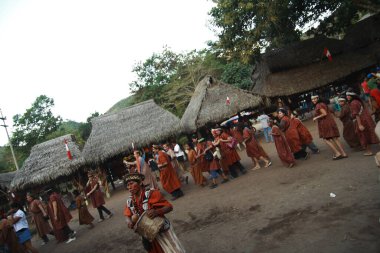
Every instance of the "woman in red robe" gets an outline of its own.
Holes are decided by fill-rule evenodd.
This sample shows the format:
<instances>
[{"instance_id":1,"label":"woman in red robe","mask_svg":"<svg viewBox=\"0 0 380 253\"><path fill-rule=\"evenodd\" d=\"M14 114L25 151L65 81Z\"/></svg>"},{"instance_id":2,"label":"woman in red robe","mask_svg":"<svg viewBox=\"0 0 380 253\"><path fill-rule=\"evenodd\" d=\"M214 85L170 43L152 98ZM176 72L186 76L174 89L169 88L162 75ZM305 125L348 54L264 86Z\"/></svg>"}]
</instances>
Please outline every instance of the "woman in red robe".
<instances>
[{"instance_id":1,"label":"woman in red robe","mask_svg":"<svg viewBox=\"0 0 380 253\"><path fill-rule=\"evenodd\" d=\"M379 140L375 133L375 123L372 118L364 104L356 93L352 92L347 92L346 95L350 103L351 114L355 124L355 131L359 138L362 147L365 151L364 155L369 156L373 155L370 145L379 143Z\"/></svg>"},{"instance_id":2,"label":"woman in red robe","mask_svg":"<svg viewBox=\"0 0 380 253\"><path fill-rule=\"evenodd\" d=\"M181 189L181 184L177 176L176 172L172 166L169 156L164 152L159 149L161 148L157 145L153 145L152 149L156 157L157 166L158 166L160 173L160 181L164 190L171 194L172 196L172 200L176 200L178 198L183 196L184 195Z\"/></svg>"},{"instance_id":3,"label":"woman in red robe","mask_svg":"<svg viewBox=\"0 0 380 253\"><path fill-rule=\"evenodd\" d=\"M269 124L272 128L272 135L274 139L275 144L278 155L283 164L290 168L294 166L295 164L295 159L293 154L286 139L284 134L277 125L276 125L271 121L270 120Z\"/></svg>"},{"instance_id":4,"label":"woman in red robe","mask_svg":"<svg viewBox=\"0 0 380 253\"><path fill-rule=\"evenodd\" d=\"M193 178L195 184L202 186L205 186L207 182L206 178L203 176L202 172L201 167L197 165L197 155L194 149L190 148L191 147L187 144L185 144L184 147L187 154L188 160L190 164L190 171Z\"/></svg>"},{"instance_id":5,"label":"woman in red robe","mask_svg":"<svg viewBox=\"0 0 380 253\"><path fill-rule=\"evenodd\" d=\"M338 128L335 121L326 104L320 100L318 95L316 95L311 97L312 101L315 106L315 116L312 121L317 121L318 125L319 137L323 139L328 146L330 147L334 154L332 160L336 160L348 157L344 150L342 145L339 140L339 136L340 136Z\"/></svg>"},{"instance_id":6,"label":"woman in red robe","mask_svg":"<svg viewBox=\"0 0 380 253\"><path fill-rule=\"evenodd\" d=\"M320 152L317 146L314 144L313 139L313 138L310 132L307 128L298 117L298 113L296 111L292 111L291 114L291 124L295 126L298 132L302 146L305 151L307 147L308 148L315 154L319 153Z\"/></svg>"},{"instance_id":7,"label":"woman in red robe","mask_svg":"<svg viewBox=\"0 0 380 253\"><path fill-rule=\"evenodd\" d=\"M337 116L341 121L343 125L343 137L344 139L351 148L356 148L360 146L360 142L358 137L356 133L355 132L355 126L353 121L351 117L351 112L349 104L347 104L346 98L340 98L338 99L341 109Z\"/></svg>"},{"instance_id":8,"label":"woman in red robe","mask_svg":"<svg viewBox=\"0 0 380 253\"><path fill-rule=\"evenodd\" d=\"M293 154L295 159L299 159L302 158L307 159L309 155L303 148L302 145L298 131L296 125L289 118L286 114L287 113L285 109L280 108L278 111L278 116L281 121L279 126L281 130L285 133L285 137Z\"/></svg>"},{"instance_id":9,"label":"woman in red robe","mask_svg":"<svg viewBox=\"0 0 380 253\"><path fill-rule=\"evenodd\" d=\"M242 174L245 174L246 172L245 168L241 165L240 161L240 157L237 152L235 148L231 147L228 145L232 140L231 136L224 132L219 128L217 129L212 129L212 134L214 138L213 146L219 146L220 148L221 153L222 157L221 162L226 166L228 166L229 171L232 177L234 178L238 177L237 170L238 169L240 170Z\"/></svg>"},{"instance_id":10,"label":"woman in red robe","mask_svg":"<svg viewBox=\"0 0 380 253\"><path fill-rule=\"evenodd\" d=\"M50 189L48 192L49 195L48 212L53 228L54 234L58 242L66 241L68 243L76 239L75 236L76 232L71 229L68 225L72 217L69 211L64 204L62 200L61 195L57 193L55 189Z\"/></svg>"},{"instance_id":11,"label":"woman in red robe","mask_svg":"<svg viewBox=\"0 0 380 253\"><path fill-rule=\"evenodd\" d=\"M247 156L251 158L255 166L252 168L253 170L260 169L261 167L259 163L260 160L264 162L265 163L264 167L266 168L270 166L271 164L270 159L269 161L268 156L261 146L257 141L254 135L254 131L246 126L243 130L243 136L246 147L246 150Z\"/></svg>"}]
</instances>

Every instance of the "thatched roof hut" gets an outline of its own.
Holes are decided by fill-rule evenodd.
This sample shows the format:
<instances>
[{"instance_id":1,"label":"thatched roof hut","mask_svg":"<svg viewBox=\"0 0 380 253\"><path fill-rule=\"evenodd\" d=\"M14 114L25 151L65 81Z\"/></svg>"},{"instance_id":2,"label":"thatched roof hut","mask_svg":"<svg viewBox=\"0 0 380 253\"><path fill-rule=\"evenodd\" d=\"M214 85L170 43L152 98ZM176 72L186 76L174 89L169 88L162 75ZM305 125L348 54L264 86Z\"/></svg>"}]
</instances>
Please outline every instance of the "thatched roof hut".
<instances>
[{"instance_id":1,"label":"thatched roof hut","mask_svg":"<svg viewBox=\"0 0 380 253\"><path fill-rule=\"evenodd\" d=\"M97 117L92 120L92 130L83 150L83 155L86 162L95 164L103 162L110 158L118 155L124 152L132 151L132 142L135 148L143 147L152 143L161 141L176 135L180 132L180 120L176 116L160 107L153 100L149 100L129 107L117 112L107 114Z\"/></svg>"},{"instance_id":2,"label":"thatched roof hut","mask_svg":"<svg viewBox=\"0 0 380 253\"><path fill-rule=\"evenodd\" d=\"M34 146L29 157L25 161L22 167L17 172L11 184L11 188L17 190L21 190L35 186L49 183L61 177L69 176L76 172L80 167L84 165L84 161L78 146L75 142L75 137L69 134L69 135L62 136L45 142ZM66 140L73 159L69 161L65 147L64 140Z\"/></svg>"},{"instance_id":3,"label":"thatched roof hut","mask_svg":"<svg viewBox=\"0 0 380 253\"><path fill-rule=\"evenodd\" d=\"M260 96L254 95L249 92L219 81L209 76L205 76L198 84L187 108L181 119L181 124L185 132L195 131L196 129L204 126L208 123L216 123L245 109L257 107L263 102ZM227 96L230 100L230 105L226 104Z\"/></svg>"},{"instance_id":4,"label":"thatched roof hut","mask_svg":"<svg viewBox=\"0 0 380 253\"><path fill-rule=\"evenodd\" d=\"M252 91L258 94L270 97L281 96L286 96L316 89L338 81L352 74L368 68L376 64L380 61L380 42L376 42L367 47L335 56L334 55L332 63L326 60L300 67L273 73L269 73L256 79L256 83Z\"/></svg>"},{"instance_id":5,"label":"thatched roof hut","mask_svg":"<svg viewBox=\"0 0 380 253\"><path fill-rule=\"evenodd\" d=\"M348 76L355 74L367 69L376 64L380 61L380 23L380 14L377 14L354 25L347 33L343 40L329 39L325 37L317 37L280 48L264 54L261 62L257 64L252 76L253 84L251 92L269 97L284 96L305 92L344 80ZM328 48L334 60L330 63L323 54L324 48Z\"/></svg>"},{"instance_id":6,"label":"thatched roof hut","mask_svg":"<svg viewBox=\"0 0 380 253\"><path fill-rule=\"evenodd\" d=\"M12 172L1 173L0 176L0 188L4 188L3 189L11 187L10 186L11 182L15 176L16 175L16 171L12 171Z\"/></svg>"}]
</instances>

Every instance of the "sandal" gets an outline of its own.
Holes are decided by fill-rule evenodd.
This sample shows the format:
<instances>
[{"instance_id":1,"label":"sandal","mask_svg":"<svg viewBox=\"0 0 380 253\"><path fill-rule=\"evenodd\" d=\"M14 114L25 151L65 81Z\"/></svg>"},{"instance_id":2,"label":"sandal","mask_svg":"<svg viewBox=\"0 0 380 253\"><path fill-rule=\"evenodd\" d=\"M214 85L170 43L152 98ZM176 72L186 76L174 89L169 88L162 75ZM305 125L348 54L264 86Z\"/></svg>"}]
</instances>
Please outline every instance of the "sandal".
<instances>
[{"instance_id":1,"label":"sandal","mask_svg":"<svg viewBox=\"0 0 380 253\"><path fill-rule=\"evenodd\" d=\"M332 160L339 160L343 158L345 158L341 155L337 156L333 156Z\"/></svg>"},{"instance_id":2,"label":"sandal","mask_svg":"<svg viewBox=\"0 0 380 253\"><path fill-rule=\"evenodd\" d=\"M371 156L375 155L371 152L372 153L365 153L362 155L367 156Z\"/></svg>"},{"instance_id":3,"label":"sandal","mask_svg":"<svg viewBox=\"0 0 380 253\"><path fill-rule=\"evenodd\" d=\"M270 160L266 166L265 164L265 168L267 168L272 165L272 162Z\"/></svg>"},{"instance_id":4,"label":"sandal","mask_svg":"<svg viewBox=\"0 0 380 253\"><path fill-rule=\"evenodd\" d=\"M348 155L344 155L346 156L342 156L342 158L348 158Z\"/></svg>"}]
</instances>

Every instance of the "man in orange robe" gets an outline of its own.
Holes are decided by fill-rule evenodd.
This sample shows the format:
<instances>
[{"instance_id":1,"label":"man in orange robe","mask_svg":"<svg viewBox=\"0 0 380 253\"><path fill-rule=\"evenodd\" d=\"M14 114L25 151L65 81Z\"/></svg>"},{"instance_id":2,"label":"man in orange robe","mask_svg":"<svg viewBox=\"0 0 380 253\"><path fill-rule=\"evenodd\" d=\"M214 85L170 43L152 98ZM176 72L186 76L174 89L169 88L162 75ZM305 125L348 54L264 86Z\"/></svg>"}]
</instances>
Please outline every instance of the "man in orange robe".
<instances>
[{"instance_id":1,"label":"man in orange robe","mask_svg":"<svg viewBox=\"0 0 380 253\"><path fill-rule=\"evenodd\" d=\"M162 185L162 186L165 190L166 191L172 195L172 200L176 200L178 198L183 196L184 195L181 189L181 184L178 178L175 170L172 165L169 157L165 152L161 151L159 146L154 144L152 149L155 155L157 164L160 172L160 181Z\"/></svg>"},{"instance_id":2,"label":"man in orange robe","mask_svg":"<svg viewBox=\"0 0 380 253\"><path fill-rule=\"evenodd\" d=\"M127 204L124 210L124 214L126 217L128 226L130 229L134 229L136 223L139 217L140 217L145 213L150 219L154 219L156 217L161 217L166 220L160 231L152 242L143 237L143 245L147 252L154 253L162 253L167 252L180 253L184 253L185 251L173 230L172 226L165 217L164 215L173 210L173 206L163 197L159 190L153 189L146 190L141 183L144 179L144 175L136 173L131 173L125 178L128 189L131 194L127 201Z\"/></svg>"}]
</instances>

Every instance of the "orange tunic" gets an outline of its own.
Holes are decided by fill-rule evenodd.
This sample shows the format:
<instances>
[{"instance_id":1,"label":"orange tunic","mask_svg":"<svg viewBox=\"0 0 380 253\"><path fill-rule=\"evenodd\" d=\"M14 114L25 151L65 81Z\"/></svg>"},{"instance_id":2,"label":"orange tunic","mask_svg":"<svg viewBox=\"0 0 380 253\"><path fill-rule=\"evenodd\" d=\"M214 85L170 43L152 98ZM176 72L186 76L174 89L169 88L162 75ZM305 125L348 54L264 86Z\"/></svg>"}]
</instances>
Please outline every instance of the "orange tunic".
<instances>
[{"instance_id":1,"label":"orange tunic","mask_svg":"<svg viewBox=\"0 0 380 253\"><path fill-rule=\"evenodd\" d=\"M52 232L52 229L48 221L44 219L43 214L38 205L42 204L40 200L36 199L34 199L29 205L29 209L30 211L33 215L33 219L35 223L36 228L38 233L41 238L45 235L46 235Z\"/></svg>"},{"instance_id":2,"label":"orange tunic","mask_svg":"<svg viewBox=\"0 0 380 253\"><path fill-rule=\"evenodd\" d=\"M200 185L202 185L206 180L203 175L202 172L201 168L197 165L196 153L195 150L191 149L190 149L187 155L188 155L188 160L190 164L190 171L193 178L195 184Z\"/></svg>"},{"instance_id":3,"label":"orange tunic","mask_svg":"<svg viewBox=\"0 0 380 253\"><path fill-rule=\"evenodd\" d=\"M204 155L197 157L197 165L202 172L208 172L209 170L209 162L205 159ZM205 143L197 143L196 146L196 151L197 155L204 153L206 147Z\"/></svg>"},{"instance_id":4,"label":"orange tunic","mask_svg":"<svg viewBox=\"0 0 380 253\"><path fill-rule=\"evenodd\" d=\"M164 152L163 151L159 151L158 153L158 157L156 157L157 165L159 166L166 163L166 166L160 168L160 180L163 188L169 193L171 193L176 190L181 188L181 184L177 176L176 172L172 166L171 162L168 155Z\"/></svg>"},{"instance_id":5,"label":"orange tunic","mask_svg":"<svg viewBox=\"0 0 380 253\"><path fill-rule=\"evenodd\" d=\"M288 166L289 165L293 163L295 163L295 159L293 155L286 139L284 135L278 126L274 125L272 128L272 133L278 155L281 161Z\"/></svg>"},{"instance_id":6,"label":"orange tunic","mask_svg":"<svg viewBox=\"0 0 380 253\"><path fill-rule=\"evenodd\" d=\"M48 211L49 216L52 223L53 228L57 241L61 242L68 239L69 238L65 238L65 235L64 235L62 230L69 222L72 218L72 217L69 211L64 205L60 195L59 194L55 192L51 194L49 198ZM53 206L53 202L57 202L57 220L55 220L54 215Z\"/></svg>"},{"instance_id":7,"label":"orange tunic","mask_svg":"<svg viewBox=\"0 0 380 253\"><path fill-rule=\"evenodd\" d=\"M90 182L90 186L92 190L97 184L97 189L91 193L90 197L92 204L94 208L97 208L105 204L104 196L102 191L100 190L100 186L96 176Z\"/></svg>"},{"instance_id":8,"label":"orange tunic","mask_svg":"<svg viewBox=\"0 0 380 253\"><path fill-rule=\"evenodd\" d=\"M316 105L315 110L316 116L322 115L321 114L321 110L323 109L327 114L326 116L318 119L318 125L319 137L325 139L336 138L340 136L339 131L337 125L328 108L326 104L325 104L321 102Z\"/></svg>"},{"instance_id":9,"label":"orange tunic","mask_svg":"<svg viewBox=\"0 0 380 253\"><path fill-rule=\"evenodd\" d=\"M93 222L94 218L89 212L84 200L85 199L81 196L77 196L76 199L76 205L78 210L79 222L80 225L87 224L89 224Z\"/></svg>"},{"instance_id":10,"label":"orange tunic","mask_svg":"<svg viewBox=\"0 0 380 253\"><path fill-rule=\"evenodd\" d=\"M293 123L298 132L300 139L301 143L306 145L310 144L313 140L313 138L310 132L302 122L297 118L294 118L290 119L292 125Z\"/></svg>"},{"instance_id":11,"label":"orange tunic","mask_svg":"<svg viewBox=\"0 0 380 253\"><path fill-rule=\"evenodd\" d=\"M302 149L302 145L299 134L296 127L292 121L286 116L284 116L281 120L280 126L285 133L285 136L290 148L293 154L294 153L298 152Z\"/></svg>"},{"instance_id":12,"label":"orange tunic","mask_svg":"<svg viewBox=\"0 0 380 253\"><path fill-rule=\"evenodd\" d=\"M257 141L254 136L253 131L246 127L243 131L243 135L244 139L248 139L246 142L246 150L247 156L251 157L252 158L260 159L260 157L262 157L267 158L268 156L261 146Z\"/></svg>"},{"instance_id":13,"label":"orange tunic","mask_svg":"<svg viewBox=\"0 0 380 253\"><path fill-rule=\"evenodd\" d=\"M226 142L220 142L220 147L222 158L222 163L226 166L230 166L239 161L240 161L240 157L235 149L236 148L229 148ZM220 139L225 140L226 140L231 136L226 133L222 133L222 134L214 139L218 140Z\"/></svg>"},{"instance_id":14,"label":"orange tunic","mask_svg":"<svg viewBox=\"0 0 380 253\"><path fill-rule=\"evenodd\" d=\"M151 190L150 192L150 196L148 200L148 210L151 209L157 209L165 206L169 206L172 207L171 203L165 199L162 195L159 190ZM159 244L157 240L153 240L152 243L152 249L148 252L151 253L164 253L164 252ZM130 217L134 214L131 209L127 206L126 206L124 210L124 215ZM135 210L143 210L142 206L143 198L136 200L137 207L135 207ZM143 213L137 213L140 215Z\"/></svg>"}]
</instances>

